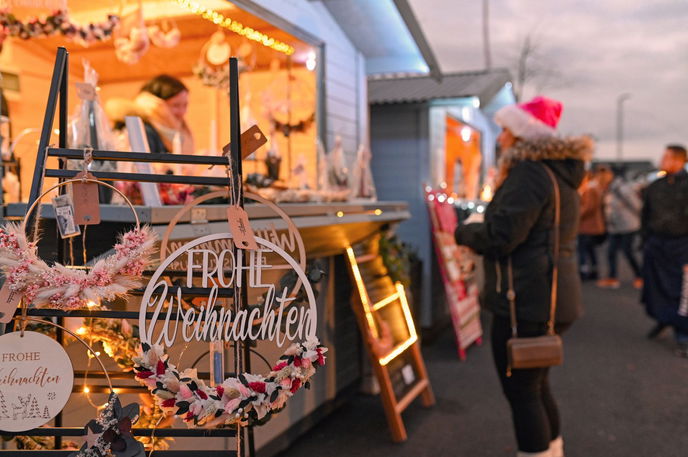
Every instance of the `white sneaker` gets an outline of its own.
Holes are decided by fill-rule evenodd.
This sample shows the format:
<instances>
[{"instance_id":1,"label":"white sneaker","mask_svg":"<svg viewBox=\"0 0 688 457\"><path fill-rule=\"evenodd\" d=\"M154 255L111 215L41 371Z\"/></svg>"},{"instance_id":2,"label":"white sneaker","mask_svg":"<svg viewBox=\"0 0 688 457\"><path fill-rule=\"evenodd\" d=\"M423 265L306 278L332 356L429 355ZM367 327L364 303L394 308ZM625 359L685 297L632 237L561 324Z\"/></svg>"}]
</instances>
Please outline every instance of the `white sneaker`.
<instances>
[{"instance_id":1,"label":"white sneaker","mask_svg":"<svg viewBox=\"0 0 688 457\"><path fill-rule=\"evenodd\" d=\"M563 440L564 439L560 436L555 439L551 441L549 450L551 454L551 457L564 457Z\"/></svg>"}]
</instances>

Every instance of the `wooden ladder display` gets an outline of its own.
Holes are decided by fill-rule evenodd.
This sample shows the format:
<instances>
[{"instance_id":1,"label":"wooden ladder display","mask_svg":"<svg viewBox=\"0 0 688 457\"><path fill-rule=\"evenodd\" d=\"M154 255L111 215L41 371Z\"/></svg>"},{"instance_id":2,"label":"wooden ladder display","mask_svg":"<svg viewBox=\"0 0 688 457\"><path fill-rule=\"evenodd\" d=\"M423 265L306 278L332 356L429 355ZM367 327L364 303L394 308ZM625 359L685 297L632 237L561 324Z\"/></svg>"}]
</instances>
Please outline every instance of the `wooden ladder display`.
<instances>
[{"instance_id":1,"label":"wooden ladder display","mask_svg":"<svg viewBox=\"0 0 688 457\"><path fill-rule=\"evenodd\" d=\"M394 283L390 277L377 250L379 235L366 243L360 244L355 247L348 247L346 252L351 275L355 288L355 299L352 304L370 356L375 375L379 383L383 405L393 441L398 442L407 440L407 434L401 413L418 397L421 397L423 406L430 407L435 403L434 395L429 381L414 322L404 288L400 283Z\"/></svg>"},{"instance_id":2,"label":"wooden ladder display","mask_svg":"<svg viewBox=\"0 0 688 457\"><path fill-rule=\"evenodd\" d=\"M56 157L61 160L74 159L84 159L85 152L80 149L67 149L68 52L61 46L57 53L43 125L29 200L29 206L40 196L45 176L63 180L73 178L80 170L52 169L46 168L47 157ZM230 124L231 152L229 156L208 156L109 151L95 149L91 152L93 160L170 164L216 166L226 167L230 160L235 173L231 178L231 185L241 189L242 155L241 151L238 85L238 65L235 57L229 60L230 73L229 98L231 119ZM178 437L202 438L207 437L235 438L241 440L239 450L155 450L154 455L158 457L194 456L199 457L223 457L255 455L253 427L241 427L239 434L236 427L219 429L185 428L132 428L133 436ZM230 180L226 178L165 174L110 172L91 171L97 179L105 181L126 181L144 183L176 183L229 188ZM62 326L65 318L139 319L139 311L85 310L68 311L31 308L28 312L29 316L54 319ZM85 436L84 427L64 427L62 414L55 418L54 425L23 432L10 432L0 431L0 435L50 436L55 438L55 449L60 449L62 437ZM238 363L243 363L243 371L250 372L251 352L255 352L247 345L237 341L238 349L234 351L234 372L225 373L226 378L239 371ZM8 454L14 455L67 457L72 451L67 450L5 451L0 450L0 456ZM48 146L56 112L59 112L59 147ZM137 393L148 392L145 387L112 384L121 393ZM58 252L57 261L66 264L67 258L64 243L58 238ZM103 373L96 370L89 370L89 376L93 379L103 377ZM63 331L57 330L57 340L64 345ZM132 294L141 296L141 291L134 290ZM243 190L239 202L243 207ZM78 377L84 373L77 371L74 378ZM120 375L112 379L124 379ZM149 319L154 313L148 312ZM244 296L243 303L248 303ZM33 223L29 220L27 226Z\"/></svg>"}]
</instances>

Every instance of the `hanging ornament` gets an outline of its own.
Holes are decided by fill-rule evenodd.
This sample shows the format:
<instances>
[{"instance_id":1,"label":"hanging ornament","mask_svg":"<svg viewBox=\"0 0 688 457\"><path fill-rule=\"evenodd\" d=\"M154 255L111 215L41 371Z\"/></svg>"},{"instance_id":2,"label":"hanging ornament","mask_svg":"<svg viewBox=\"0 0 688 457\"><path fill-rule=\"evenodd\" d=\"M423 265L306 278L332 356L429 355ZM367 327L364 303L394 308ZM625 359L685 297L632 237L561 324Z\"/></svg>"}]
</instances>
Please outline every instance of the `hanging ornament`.
<instances>
[{"instance_id":1,"label":"hanging ornament","mask_svg":"<svg viewBox=\"0 0 688 457\"><path fill-rule=\"evenodd\" d=\"M204 85L221 89L227 89L229 81L229 71L226 64L231 54L231 48L226 38L225 34L221 31L216 31L204 45L201 51L197 65L193 69L194 75L201 79Z\"/></svg>"},{"instance_id":2,"label":"hanging ornament","mask_svg":"<svg viewBox=\"0 0 688 457\"><path fill-rule=\"evenodd\" d=\"M132 205L121 192L104 182L85 178L65 181L45 191L29 209L22 225L10 223L0 229L0 267L6 279L5 286L28 302L37 307L46 307L67 310L86 308L89 302L98 303L101 299L110 300L126 294L129 290L137 286L143 272L150 263L150 258L157 236L147 227L141 227ZM32 211L36 209L38 202L51 191L69 184L91 182L113 189L125 200L136 217L136 227L122 235L118 244L114 246L115 253L98 261L88 272L80 269L72 269L60 264L49 265L38 256L36 239L28 241L26 234L26 223Z\"/></svg>"},{"instance_id":3,"label":"hanging ornament","mask_svg":"<svg viewBox=\"0 0 688 457\"><path fill-rule=\"evenodd\" d=\"M114 392L109 395L108 403L100 413L97 420L91 420L85 425L86 441L79 451L71 453L68 457L103 457L109 455L116 457L145 457L146 455L143 444L135 439L132 434L132 426L139 418L139 405L135 403L122 407L118 395Z\"/></svg>"},{"instance_id":4,"label":"hanging ornament","mask_svg":"<svg viewBox=\"0 0 688 457\"><path fill-rule=\"evenodd\" d=\"M175 23L164 19L160 25L156 24L152 25L147 28L149 38L153 45L162 48L173 48L177 46L181 39L181 32Z\"/></svg>"},{"instance_id":5,"label":"hanging ornament","mask_svg":"<svg viewBox=\"0 0 688 457\"><path fill-rule=\"evenodd\" d=\"M137 8L131 13L123 17L120 25L115 31L115 35L114 44L116 57L121 61L130 65L136 64L148 50L150 45L148 30L145 25L143 13L142 0L139 0Z\"/></svg>"},{"instance_id":6,"label":"hanging ornament","mask_svg":"<svg viewBox=\"0 0 688 457\"><path fill-rule=\"evenodd\" d=\"M0 387L0 429L8 431L26 431L43 425L48 422L60 412L69 399L73 384L73 371L70 359L62 346L53 339L40 333L29 331L8 333L0 336L0 344L3 349L3 356L0 362L0 370L3 374L3 381Z\"/></svg>"}]
</instances>

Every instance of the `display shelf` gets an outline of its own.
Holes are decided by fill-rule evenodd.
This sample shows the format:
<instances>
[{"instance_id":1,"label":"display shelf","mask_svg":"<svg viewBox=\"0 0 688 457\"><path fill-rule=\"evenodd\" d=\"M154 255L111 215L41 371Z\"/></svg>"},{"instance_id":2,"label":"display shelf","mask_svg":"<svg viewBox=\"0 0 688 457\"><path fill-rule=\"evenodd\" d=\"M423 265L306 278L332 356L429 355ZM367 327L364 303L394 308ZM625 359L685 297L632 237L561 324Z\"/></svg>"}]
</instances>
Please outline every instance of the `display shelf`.
<instances>
[{"instance_id":1,"label":"display shelf","mask_svg":"<svg viewBox=\"0 0 688 457\"><path fill-rule=\"evenodd\" d=\"M46 169L48 156L73 154L73 150L66 149L68 54L65 48L58 48L42 130L28 205L33 204L41 195L44 177L68 178L77 173L61 169ZM216 429L172 428L156 429L156 436L172 435L199 438L207 437L215 431L221 436L237 438L237 451L221 450L217 451L195 450L171 451L155 451L156 456L183 456L193 455L199 457L210 456L255 455L252 427L236 427L241 433L231 429L232 435ZM139 312L101 310L95 311L86 310L64 311L53 309L31 309L29 315L54 318L62 325L65 318L73 317L138 319ZM0 431L0 434L31 436L36 433L54 437L54 448L61 449L63 436L84 436L84 428L63 427L62 412L54 418L54 426L15 433ZM232 113L231 138L239 138L238 68L236 59L230 59L230 108ZM231 164L237 174L229 179L216 180L218 186L240 186L241 162L240 142L236 141L229 156L221 157L225 164ZM243 370L250 372L251 349L249 345L238 342L235 347L235 372L239 372L239 364L243 361ZM0 455L57 456L68 456L73 451L57 450L52 451L36 450L28 451L0 450ZM166 176L137 173L118 174L118 179L140 182L165 182ZM55 113L59 111L59 148L48 147ZM148 389L115 383L111 385L113 391L142 393ZM65 265L67 259L64 240L58 241L56 254L59 262ZM178 182L187 184L204 182L210 179L187 176L175 176ZM135 162L141 159L155 159L153 155L128 154L126 160ZM215 164L218 157L197 156L195 163ZM56 334L57 341L64 346L64 332L58 327ZM93 391L111 392L109 388L93 386ZM132 433L146 435L148 429L134 429ZM26 224L30 227L37 216L35 211ZM101 155L102 151L94 150L93 155ZM74 391L78 391L81 386L75 384ZM243 207L243 196L239 202ZM162 159L176 156L168 155ZM245 297L241 300L246 303Z\"/></svg>"}]
</instances>

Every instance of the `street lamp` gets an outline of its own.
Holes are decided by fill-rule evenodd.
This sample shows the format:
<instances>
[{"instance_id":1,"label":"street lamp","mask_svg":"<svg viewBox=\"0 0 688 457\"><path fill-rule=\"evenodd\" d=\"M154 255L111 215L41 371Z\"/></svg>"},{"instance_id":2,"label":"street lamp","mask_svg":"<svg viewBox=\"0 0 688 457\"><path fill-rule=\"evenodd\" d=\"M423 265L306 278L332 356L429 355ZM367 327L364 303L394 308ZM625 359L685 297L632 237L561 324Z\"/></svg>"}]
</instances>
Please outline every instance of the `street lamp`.
<instances>
[{"instance_id":1,"label":"street lamp","mask_svg":"<svg viewBox=\"0 0 688 457\"><path fill-rule=\"evenodd\" d=\"M619 168L622 166L623 156L623 104L631 97L631 93L621 93L617 98L617 164Z\"/></svg>"}]
</instances>

